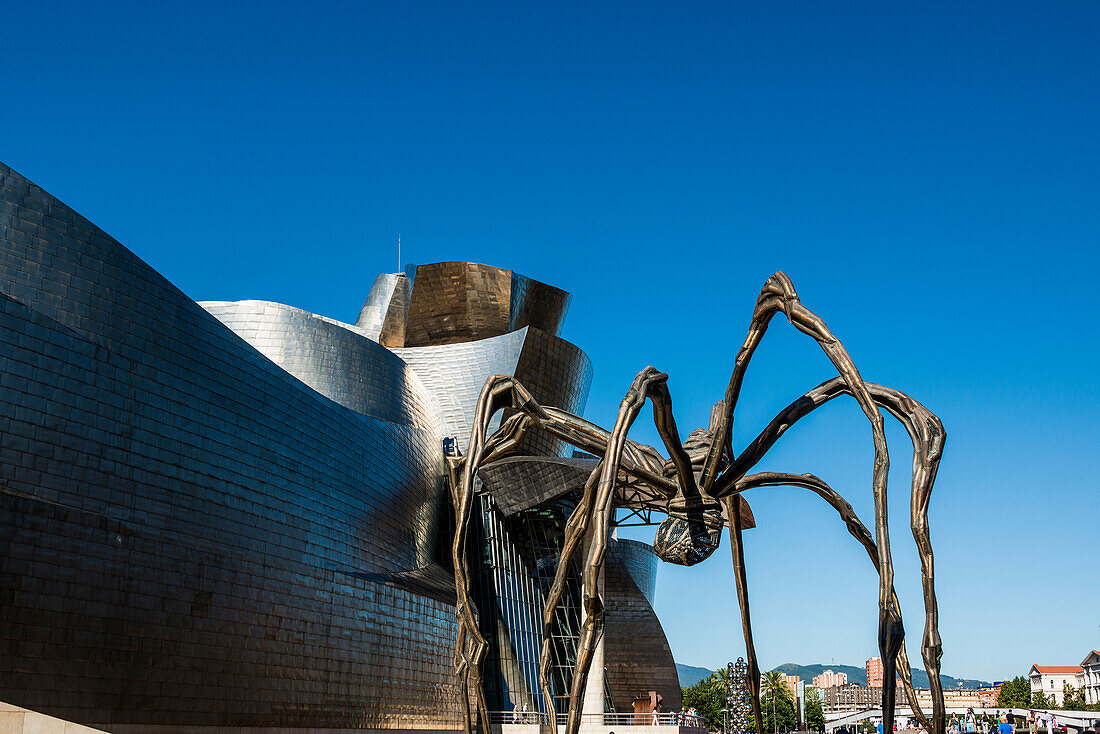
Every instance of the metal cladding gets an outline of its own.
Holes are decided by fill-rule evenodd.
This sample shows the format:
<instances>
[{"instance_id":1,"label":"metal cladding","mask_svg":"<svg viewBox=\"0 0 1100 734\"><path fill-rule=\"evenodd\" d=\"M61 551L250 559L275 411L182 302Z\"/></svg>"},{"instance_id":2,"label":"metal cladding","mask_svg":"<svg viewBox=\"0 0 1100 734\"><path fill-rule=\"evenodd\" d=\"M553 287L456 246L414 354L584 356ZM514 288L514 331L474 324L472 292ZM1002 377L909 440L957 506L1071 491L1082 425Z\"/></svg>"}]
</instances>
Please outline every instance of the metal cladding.
<instances>
[{"instance_id":1,"label":"metal cladding","mask_svg":"<svg viewBox=\"0 0 1100 734\"><path fill-rule=\"evenodd\" d=\"M427 428L435 436L441 436L442 426L436 400L413 369L392 352L368 338L356 328L291 306L266 301L243 301L239 302L200 302L201 306L267 358L322 395L355 412L384 420Z\"/></svg>"},{"instance_id":2,"label":"metal cladding","mask_svg":"<svg viewBox=\"0 0 1100 734\"><path fill-rule=\"evenodd\" d=\"M566 312L569 296L566 292L504 269L480 264L460 262L446 262L417 266L408 310L404 346L412 347L472 341L501 335L529 325L556 336Z\"/></svg>"},{"instance_id":3,"label":"metal cladding","mask_svg":"<svg viewBox=\"0 0 1100 734\"><path fill-rule=\"evenodd\" d=\"M410 365L440 402L445 434L455 438L460 449L465 452L473 423L473 407L487 379L493 375L513 375L525 382L538 399L571 411L582 411L588 396L592 373L591 362L585 353L571 343L531 326L526 326L516 331L471 342L391 350ZM541 432L532 432L525 437L517 450L524 454L560 456L573 450L563 441ZM492 425L499 425L499 416Z\"/></svg>"},{"instance_id":4,"label":"metal cladding","mask_svg":"<svg viewBox=\"0 0 1100 734\"><path fill-rule=\"evenodd\" d=\"M354 410L320 394L266 358L114 240L18 174L0 166L0 638L0 700L120 733L167 725L412 728L454 728L459 724L451 658L454 606L402 588L386 578L419 569L437 528L442 470L439 430L427 418L433 410L401 361L374 349L360 355L386 385L403 385L383 411L381 401L364 396Z\"/></svg>"},{"instance_id":5,"label":"metal cladding","mask_svg":"<svg viewBox=\"0 0 1100 734\"><path fill-rule=\"evenodd\" d=\"M0 700L118 733L202 727L363 728L396 730L460 728L459 691L452 666L455 622L453 574L439 562L445 557L443 437L467 438L477 392L490 374L520 375L542 400L580 412L587 397L592 365L582 351L555 336L568 299L564 293L505 270L470 265L502 281L503 324L468 332L484 339L459 343L449 326L428 346L385 349L387 332L403 344L409 278L382 275L354 326L267 301L195 303L119 243L25 178L0 164L0 642ZM419 303L443 303L449 295L430 292L432 265L417 270ZM546 455L563 452L557 440L532 437L526 449ZM434 331L417 309L417 329Z\"/></svg>"},{"instance_id":6,"label":"metal cladding","mask_svg":"<svg viewBox=\"0 0 1100 734\"><path fill-rule=\"evenodd\" d=\"M609 541L605 581L606 608L604 633L606 682L616 711L630 711L634 699L654 690L663 697L662 709L678 712L681 708L681 690L674 659L661 625L652 608L658 558L648 544L620 539Z\"/></svg>"},{"instance_id":7,"label":"metal cladding","mask_svg":"<svg viewBox=\"0 0 1100 734\"><path fill-rule=\"evenodd\" d=\"M596 465L596 459L532 456L511 456L482 466L477 474L482 480L482 490L492 496L495 504L506 518L524 510L533 508L548 501L562 498L581 489Z\"/></svg>"},{"instance_id":8,"label":"metal cladding","mask_svg":"<svg viewBox=\"0 0 1100 734\"><path fill-rule=\"evenodd\" d=\"M411 284L404 273L390 274L384 273L378 275L361 310L355 325L364 330L367 337L387 347L400 346L404 344L405 322L411 289Z\"/></svg>"}]
</instances>

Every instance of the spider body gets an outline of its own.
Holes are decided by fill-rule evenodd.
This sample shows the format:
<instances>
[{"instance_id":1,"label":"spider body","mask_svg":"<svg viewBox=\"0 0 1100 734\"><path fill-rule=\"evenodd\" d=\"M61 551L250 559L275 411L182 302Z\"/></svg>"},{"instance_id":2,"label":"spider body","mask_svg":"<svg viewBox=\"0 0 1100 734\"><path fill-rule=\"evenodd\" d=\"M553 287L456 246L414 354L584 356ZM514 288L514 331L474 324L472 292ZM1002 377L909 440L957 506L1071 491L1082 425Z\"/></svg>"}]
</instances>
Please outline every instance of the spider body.
<instances>
[{"instance_id":1,"label":"spider body","mask_svg":"<svg viewBox=\"0 0 1100 734\"><path fill-rule=\"evenodd\" d=\"M457 522L452 557L455 568L459 622L455 669L461 681L467 733L474 729L467 705L473 692L483 732L490 730L479 674L487 646L478 630L476 610L468 594L465 537L478 469L515 451L527 430L541 430L599 458L582 491L580 500L568 521L557 574L546 600L540 678L552 723L556 720L549 680L550 640L570 561L584 544L583 574L585 620L578 641L566 734L578 734L586 679L603 623L603 606L598 583L615 506L658 511L669 516L658 526L653 549L662 560L689 567L706 559L719 547L722 530L728 527L749 670L747 678L758 730L763 731L758 691L759 671L752 639L741 532L752 522L741 494L750 490L785 485L806 488L824 499L841 517L853 537L863 545L879 574L879 646L884 666L882 706L885 730L892 729L896 673L905 687L915 714L929 734L944 733L945 713L939 678L940 645L931 548L927 520L928 502L945 438L941 421L918 402L896 390L864 382L850 356L821 319L802 305L788 276L776 272L762 288L723 401L714 407L709 427L695 430L681 443L665 374L650 366L639 372L620 404L615 424L609 431L552 406L542 406L513 377L489 377L478 399L467 456L447 459ZM764 473L748 474L791 424L823 404L845 393L856 399L870 423L876 453L871 480L876 509L873 535L844 499L820 479L810 474ZM738 455L730 444L734 414L745 371L773 316L781 312L798 329L814 338L840 373L792 402ZM906 655L900 607L894 590L886 511L886 480L889 463L881 408L904 424L914 446L910 525L921 557L925 610L922 655L932 688L933 716L929 722L917 703ZM652 404L654 424L669 456L627 439L627 433L648 400ZM505 407L514 411L492 435L487 435L491 418Z\"/></svg>"}]
</instances>

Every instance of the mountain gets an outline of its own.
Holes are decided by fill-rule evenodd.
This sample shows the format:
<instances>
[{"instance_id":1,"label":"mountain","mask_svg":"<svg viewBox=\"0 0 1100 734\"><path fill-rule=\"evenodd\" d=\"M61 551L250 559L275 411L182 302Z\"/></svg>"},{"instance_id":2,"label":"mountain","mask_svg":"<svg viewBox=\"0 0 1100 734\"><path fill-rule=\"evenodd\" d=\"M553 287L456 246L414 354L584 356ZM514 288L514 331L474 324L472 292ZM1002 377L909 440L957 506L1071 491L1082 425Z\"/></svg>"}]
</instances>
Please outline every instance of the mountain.
<instances>
[{"instance_id":1,"label":"mountain","mask_svg":"<svg viewBox=\"0 0 1100 734\"><path fill-rule=\"evenodd\" d=\"M821 664L803 665L792 663L786 663L775 668L784 674L799 676L805 683L810 683L815 676L828 669L847 674L849 683L867 684L865 668L845 665L825 665ZM941 673L940 678L943 689L966 688L974 688L991 685L986 681L971 679L957 678ZM926 672L920 668L912 667L911 672L914 688L927 688L930 683Z\"/></svg>"},{"instance_id":2,"label":"mountain","mask_svg":"<svg viewBox=\"0 0 1100 734\"><path fill-rule=\"evenodd\" d=\"M714 671L706 668L690 666L677 663L676 665L680 686L684 688L693 686L711 675Z\"/></svg>"},{"instance_id":3,"label":"mountain","mask_svg":"<svg viewBox=\"0 0 1100 734\"><path fill-rule=\"evenodd\" d=\"M785 663L774 669L786 674L800 677L804 683L810 684L813 678L828 669L847 674L849 682L866 686L866 672L864 667L844 665L828 665L820 664L802 665L794 663ZM689 666L677 663L677 669L681 687L690 687L712 674L714 671L701 667ZM991 685L987 681L959 678L941 674L940 678L944 689L965 688L975 688ZM917 688L927 688L929 684L927 673L921 668L911 668L913 684Z\"/></svg>"}]
</instances>

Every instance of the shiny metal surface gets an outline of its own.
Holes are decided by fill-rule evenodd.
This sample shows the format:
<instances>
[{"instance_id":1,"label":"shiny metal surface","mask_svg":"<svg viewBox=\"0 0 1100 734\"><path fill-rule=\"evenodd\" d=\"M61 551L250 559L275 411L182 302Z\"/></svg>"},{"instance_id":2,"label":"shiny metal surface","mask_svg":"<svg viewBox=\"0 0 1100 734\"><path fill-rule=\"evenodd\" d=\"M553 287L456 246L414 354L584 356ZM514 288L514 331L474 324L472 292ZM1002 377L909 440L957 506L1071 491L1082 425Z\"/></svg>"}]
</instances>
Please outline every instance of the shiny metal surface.
<instances>
[{"instance_id":1,"label":"shiny metal surface","mask_svg":"<svg viewBox=\"0 0 1100 734\"><path fill-rule=\"evenodd\" d=\"M386 346L402 346L404 342L405 322L412 285L404 273L384 273L377 276L362 307L355 324L366 333L367 337Z\"/></svg>"},{"instance_id":2,"label":"shiny metal surface","mask_svg":"<svg viewBox=\"0 0 1100 734\"><path fill-rule=\"evenodd\" d=\"M477 263L446 262L417 266L407 316L404 346L413 347L469 342L496 336L530 326L552 335L557 334L568 306L569 295L564 291L507 270Z\"/></svg>"},{"instance_id":3,"label":"shiny metal surface","mask_svg":"<svg viewBox=\"0 0 1100 734\"><path fill-rule=\"evenodd\" d=\"M593 369L583 351L556 336L569 301L565 292L504 269L469 263L437 263L378 278L355 326L271 302L195 304L118 243L23 177L0 165L0 644L0 699L71 720L125 732L211 727L469 729L464 710L473 697L485 712L479 666L497 674L488 694L503 702L532 697L554 711L570 692L569 731L580 725L580 695L602 631L619 698L640 682L639 660L651 681L668 670L667 645L652 614L649 557L637 547L607 541L614 506L666 512L691 530L680 539L694 549L698 530L732 524L735 561L751 515L739 493L782 483L806 487L830 501L880 572L882 656L909 682L885 529L885 449L880 406L902 421L914 442L913 531L921 554L926 610L923 652L936 704L929 730L943 731L937 618L926 510L945 436L938 419L910 397L863 381L846 351L779 272L764 286L726 394L711 424L680 442L663 376L651 368L638 374L610 431L580 419ZM812 475L746 474L794 421L841 393L855 396L872 424L875 441L875 539L838 496ZM776 312L817 340L842 375L794 401L739 457L727 451L741 375ZM627 431L648 399L668 456L626 439ZM442 519L444 472L454 472L453 583L440 547L451 539ZM747 644L752 652L742 556L737 580ZM442 438L453 435L468 456L443 459ZM554 463L573 445L601 458ZM506 498L507 471L525 485ZM450 664L456 633L461 687ZM509 505L510 516L494 511L490 497Z\"/></svg>"},{"instance_id":4,"label":"shiny metal surface","mask_svg":"<svg viewBox=\"0 0 1100 734\"><path fill-rule=\"evenodd\" d=\"M662 709L679 712L682 707L680 685L674 659L661 625L652 607L657 571L658 558L649 545L632 540L612 540L608 542L605 582L606 605L604 633L606 680L616 711L630 711L633 699L654 690L663 697Z\"/></svg>"},{"instance_id":5,"label":"shiny metal surface","mask_svg":"<svg viewBox=\"0 0 1100 734\"><path fill-rule=\"evenodd\" d=\"M596 459L537 456L510 456L483 466L477 474L482 481L482 491L492 496L496 506L505 517L536 507L548 501L562 498L581 489L595 466Z\"/></svg>"},{"instance_id":6,"label":"shiny metal surface","mask_svg":"<svg viewBox=\"0 0 1100 734\"><path fill-rule=\"evenodd\" d=\"M465 452L473 426L473 415L478 396L486 380L493 375L512 375L530 385L533 394L550 404L571 406L567 410L582 411L587 399L591 381L592 365L586 354L571 343L532 327L525 327L517 331L471 342L391 350L409 365L439 402L445 434L456 438L460 450ZM517 450L523 454L559 456L569 451L566 442L556 437L540 433L532 433ZM500 416L495 416L490 425L495 429L499 424Z\"/></svg>"},{"instance_id":7,"label":"shiny metal surface","mask_svg":"<svg viewBox=\"0 0 1100 734\"><path fill-rule=\"evenodd\" d=\"M0 583L0 639L10 653L0 660L0 698L66 718L122 731L175 731L183 727L454 729L460 725L458 691L448 658L455 632L453 577L438 564L443 435L467 437L477 392L489 374L522 375L543 399L581 412L587 395L592 366L582 351L555 336L568 295L508 271L486 268L481 282L506 282L502 332L482 341L387 350L378 344L403 343L411 277L380 275L355 326L268 301L194 303L107 235L18 174L0 166ZM502 680L501 697L530 692L539 651L518 654L512 640L539 632L537 615L524 624L508 617L492 660L499 670L518 664L524 675ZM540 609L549 564L537 560L533 576L514 593L503 585L489 591L492 603ZM557 542L542 508L509 523L523 553ZM579 611L566 597L554 666L563 676L572 671ZM554 456L564 450L560 438L532 437L525 450Z\"/></svg>"},{"instance_id":8,"label":"shiny metal surface","mask_svg":"<svg viewBox=\"0 0 1100 734\"><path fill-rule=\"evenodd\" d=\"M325 397L262 355L109 236L24 178L0 165L0 640L0 700L108 730L179 726L244 726L454 729L460 725L450 654L455 631L454 606L375 579L419 569L438 514L442 456L421 388L401 363L368 346L340 367L359 375L329 382L334 398ZM280 310L274 322L286 334L293 323L308 326L300 345L340 334ZM322 388L323 354L287 353L305 378ZM371 388L390 391L393 406L369 394Z\"/></svg>"},{"instance_id":9,"label":"shiny metal surface","mask_svg":"<svg viewBox=\"0 0 1100 734\"><path fill-rule=\"evenodd\" d=\"M567 292L536 280L513 272L512 277L510 297L509 330L532 326L550 334L558 335L567 311L570 297Z\"/></svg>"},{"instance_id":10,"label":"shiny metal surface","mask_svg":"<svg viewBox=\"0 0 1100 734\"><path fill-rule=\"evenodd\" d=\"M437 401L414 370L394 353L371 340L366 334L347 325L286 305L263 301L201 302L201 306L267 358L313 389L350 410L369 416L432 431L433 439L443 436Z\"/></svg>"}]
</instances>

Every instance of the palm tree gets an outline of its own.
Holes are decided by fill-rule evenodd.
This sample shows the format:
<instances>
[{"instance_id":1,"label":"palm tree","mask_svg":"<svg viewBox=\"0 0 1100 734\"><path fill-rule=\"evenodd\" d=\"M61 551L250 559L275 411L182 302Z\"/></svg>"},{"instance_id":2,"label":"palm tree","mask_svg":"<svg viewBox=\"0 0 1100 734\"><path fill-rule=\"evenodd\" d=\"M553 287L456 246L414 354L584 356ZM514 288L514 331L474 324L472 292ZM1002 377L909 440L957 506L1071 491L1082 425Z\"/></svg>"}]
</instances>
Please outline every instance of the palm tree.
<instances>
[{"instance_id":1,"label":"palm tree","mask_svg":"<svg viewBox=\"0 0 1100 734\"><path fill-rule=\"evenodd\" d=\"M773 725L775 734L778 732L777 707L777 701L780 699L791 701L791 693L784 676L781 672L776 670L764 673L762 677L762 693L766 696L770 696L772 701Z\"/></svg>"}]
</instances>

